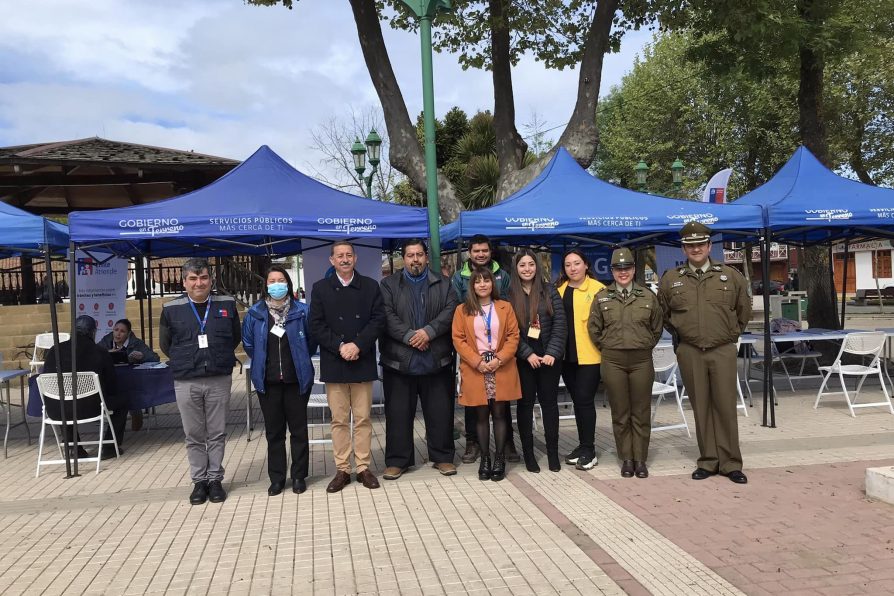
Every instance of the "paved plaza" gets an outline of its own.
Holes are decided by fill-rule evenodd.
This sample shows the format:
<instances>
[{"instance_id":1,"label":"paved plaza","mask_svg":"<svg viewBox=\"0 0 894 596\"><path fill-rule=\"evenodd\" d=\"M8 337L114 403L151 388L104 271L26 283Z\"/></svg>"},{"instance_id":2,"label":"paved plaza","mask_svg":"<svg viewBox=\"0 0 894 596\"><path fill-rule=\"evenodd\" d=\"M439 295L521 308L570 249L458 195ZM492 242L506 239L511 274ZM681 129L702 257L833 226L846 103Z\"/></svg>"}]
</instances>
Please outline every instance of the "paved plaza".
<instances>
[{"instance_id":1,"label":"paved plaza","mask_svg":"<svg viewBox=\"0 0 894 596\"><path fill-rule=\"evenodd\" d=\"M881 408L864 409L851 419L841 398L828 398L814 411L812 383L801 383L796 393L780 389L776 428L761 427L760 403L738 417L749 485L737 485L720 476L696 483L689 478L697 452L695 438L678 429L653 434L649 479L621 479L614 455L608 408L598 408L597 447L601 463L590 472L547 471L541 429L534 435L544 471L534 475L515 463L504 482L480 482L476 465L460 465L458 476L442 477L425 462L421 413L417 421L417 467L397 481L382 481L382 489L371 492L354 481L341 493L329 496L324 489L334 471L330 446L312 444L309 489L305 494L268 497L263 423L258 420L251 441L246 441L244 376L235 374L225 467L229 499L221 505L190 506L188 469L176 405L161 406L146 430L126 433L124 457L104 463L98 475L86 464L78 478L64 479L64 467L44 468L35 480L36 446L27 446L23 427L12 430L9 457L0 464L0 589L2 594L537 594L894 594L894 506L866 499L863 490L865 467L894 465L894 417ZM374 413L373 472L383 471L384 416ZM573 419L561 421L561 451L571 450L576 435ZM659 417L674 423L674 407L664 404ZM314 428L313 437L323 437L324 428Z\"/></svg>"}]
</instances>

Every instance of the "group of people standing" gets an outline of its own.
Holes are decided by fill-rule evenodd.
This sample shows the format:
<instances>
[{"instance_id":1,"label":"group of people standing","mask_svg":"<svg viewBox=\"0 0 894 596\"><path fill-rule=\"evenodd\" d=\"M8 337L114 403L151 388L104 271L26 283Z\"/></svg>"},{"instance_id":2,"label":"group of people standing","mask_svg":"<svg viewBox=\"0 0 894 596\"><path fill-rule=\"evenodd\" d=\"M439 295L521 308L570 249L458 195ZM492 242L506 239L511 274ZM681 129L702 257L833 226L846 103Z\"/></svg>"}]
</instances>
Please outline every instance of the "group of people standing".
<instances>
[{"instance_id":1,"label":"group of people standing","mask_svg":"<svg viewBox=\"0 0 894 596\"><path fill-rule=\"evenodd\" d=\"M450 279L430 269L426 241L413 238L402 243L403 268L378 282L357 272L353 245L342 240L331 245L332 275L314 283L309 307L296 299L288 272L274 265L266 274L264 298L251 307L240 327L233 299L211 295L207 261L192 259L183 266L185 295L164 305L161 322L161 347L171 360L194 488L190 503L219 502L227 497L222 487L226 413L235 348L241 340L252 361L250 374L264 414L268 450L269 496L280 494L290 477L293 493L305 492L308 472L307 404L315 377L311 356L320 349L320 380L326 384L336 473L325 490L340 492L353 478L371 490L381 485L370 469L372 388L381 363L385 404L385 480L396 480L415 465L414 422L417 405L421 401L429 462L443 475L456 475L453 427L457 355L459 366L458 402L465 407L465 463L479 462L480 480L503 480L507 462L517 461L509 404L517 400L517 426L526 470L540 472L534 449L533 414L535 402L541 405L548 470L560 472L558 390L562 378L573 403L578 445L564 456L565 463L586 471L597 464L595 395L601 380L608 396L621 476L646 478L651 423L652 351L666 327L671 333L695 416L700 456L693 478L699 480L720 473L739 483L747 483L737 442L735 342L750 317L750 302L740 273L710 260L710 229L692 222L681 231L686 264L663 275L657 295L634 281L634 259L630 249L615 249L611 259L612 282L607 287L595 279L585 254L575 248L565 252L556 285L546 280L540 255L528 250L518 250L508 273L493 260L493 248L487 236L471 238L468 262ZM284 445L288 429L292 465Z\"/></svg>"}]
</instances>

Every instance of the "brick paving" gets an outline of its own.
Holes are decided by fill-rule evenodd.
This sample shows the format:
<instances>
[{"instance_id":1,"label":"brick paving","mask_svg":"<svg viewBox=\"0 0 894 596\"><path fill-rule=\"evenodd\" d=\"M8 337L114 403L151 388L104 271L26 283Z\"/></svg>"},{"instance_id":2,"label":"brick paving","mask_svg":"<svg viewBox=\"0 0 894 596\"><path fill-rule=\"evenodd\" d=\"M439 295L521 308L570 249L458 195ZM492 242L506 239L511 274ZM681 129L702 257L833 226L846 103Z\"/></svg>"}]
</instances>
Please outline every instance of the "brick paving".
<instances>
[{"instance_id":1,"label":"brick paving","mask_svg":"<svg viewBox=\"0 0 894 596\"><path fill-rule=\"evenodd\" d=\"M516 463L503 483L479 482L475 466L461 466L457 476L444 478L426 464L421 416L416 425L417 468L372 492L354 482L338 495L324 493L333 469L330 446L312 445L308 493L267 498L266 451L259 411L252 440L246 442L244 377L236 374L225 465L230 498L222 505L191 506L185 501L190 489L183 440L175 405L162 406L148 431L126 432L124 457L105 463L97 476L88 465L79 478L64 479L62 468L46 468L35 479L36 447L26 445L23 427L11 432L10 455L0 466L0 594L206 594L637 594L894 593L894 506L867 501L862 486L865 467L894 464L894 417L880 409L864 410L851 419L844 404L831 399L813 410L814 392L802 383L796 393L780 390L776 429L760 427L759 404L739 419L748 485L741 487L719 477L696 483L688 478L698 449L683 431L656 432L651 443L650 479L620 479L613 451L608 408L598 408L597 443L601 464L586 474L564 467L561 473L530 474ZM383 470L384 417L374 414L373 472ZM561 450L573 448L576 434L572 419L561 423ZM674 423L674 407L663 406L659 417ZM542 432L534 439L544 461Z\"/></svg>"}]
</instances>

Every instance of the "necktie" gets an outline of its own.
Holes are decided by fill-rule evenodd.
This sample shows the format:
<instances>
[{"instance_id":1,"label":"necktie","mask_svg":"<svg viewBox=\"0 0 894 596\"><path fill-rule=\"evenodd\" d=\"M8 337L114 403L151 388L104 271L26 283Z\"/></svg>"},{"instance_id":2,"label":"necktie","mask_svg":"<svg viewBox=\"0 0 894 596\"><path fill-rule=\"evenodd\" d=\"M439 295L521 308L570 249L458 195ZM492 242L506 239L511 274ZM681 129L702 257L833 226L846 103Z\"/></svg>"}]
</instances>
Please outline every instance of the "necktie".
<instances>
[{"instance_id":1,"label":"necktie","mask_svg":"<svg viewBox=\"0 0 894 596\"><path fill-rule=\"evenodd\" d=\"M702 276L703 272L704 271L700 268L695 270L696 276L700 278Z\"/></svg>"},{"instance_id":2,"label":"necktie","mask_svg":"<svg viewBox=\"0 0 894 596\"><path fill-rule=\"evenodd\" d=\"M626 289L625 288L622 292L622 297L623 301L626 301L628 297L628 290Z\"/></svg>"}]
</instances>

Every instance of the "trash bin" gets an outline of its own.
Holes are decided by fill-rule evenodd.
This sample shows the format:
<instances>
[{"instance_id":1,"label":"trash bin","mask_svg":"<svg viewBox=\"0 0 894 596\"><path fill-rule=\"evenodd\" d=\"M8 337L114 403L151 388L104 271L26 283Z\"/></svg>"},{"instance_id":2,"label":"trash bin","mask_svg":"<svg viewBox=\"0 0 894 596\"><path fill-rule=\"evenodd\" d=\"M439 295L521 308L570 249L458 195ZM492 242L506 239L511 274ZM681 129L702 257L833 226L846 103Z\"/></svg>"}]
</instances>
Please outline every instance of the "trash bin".
<instances>
[{"instance_id":1,"label":"trash bin","mask_svg":"<svg viewBox=\"0 0 894 596\"><path fill-rule=\"evenodd\" d=\"M799 313L800 300L796 299L787 299L781 306L782 317L786 319L797 321L801 320Z\"/></svg>"}]
</instances>

